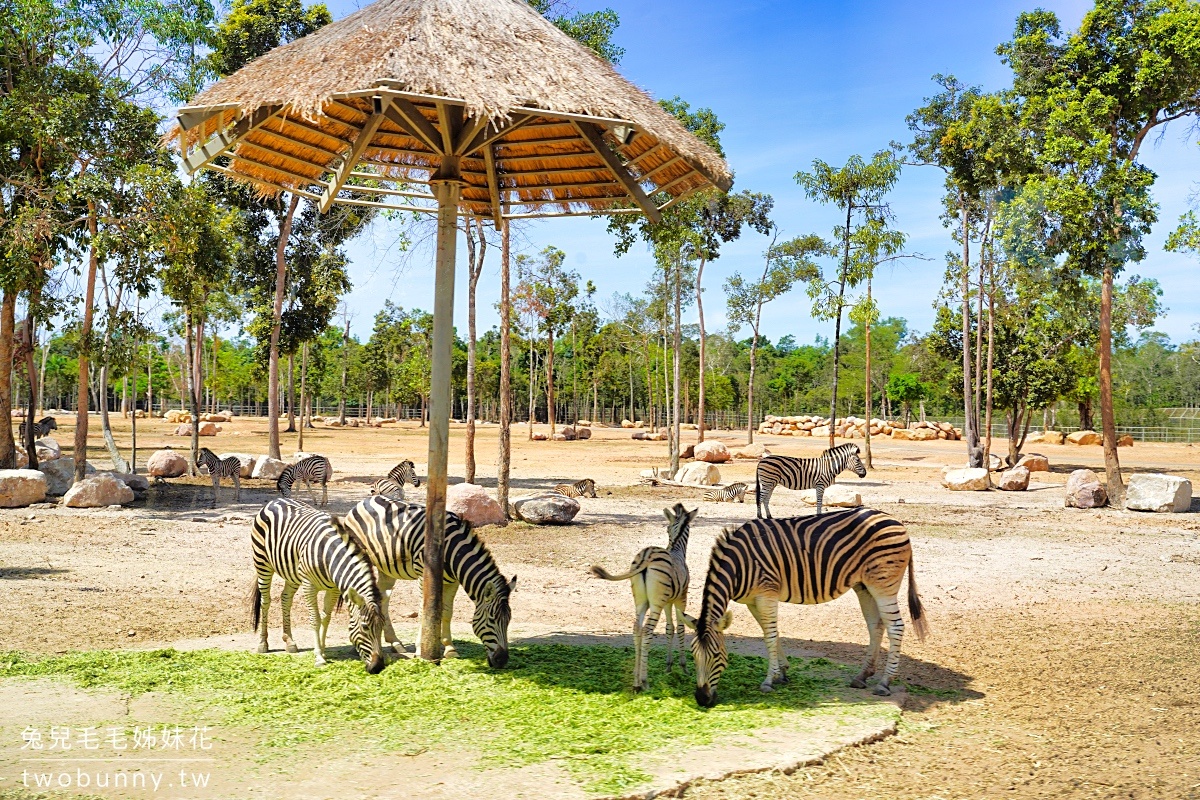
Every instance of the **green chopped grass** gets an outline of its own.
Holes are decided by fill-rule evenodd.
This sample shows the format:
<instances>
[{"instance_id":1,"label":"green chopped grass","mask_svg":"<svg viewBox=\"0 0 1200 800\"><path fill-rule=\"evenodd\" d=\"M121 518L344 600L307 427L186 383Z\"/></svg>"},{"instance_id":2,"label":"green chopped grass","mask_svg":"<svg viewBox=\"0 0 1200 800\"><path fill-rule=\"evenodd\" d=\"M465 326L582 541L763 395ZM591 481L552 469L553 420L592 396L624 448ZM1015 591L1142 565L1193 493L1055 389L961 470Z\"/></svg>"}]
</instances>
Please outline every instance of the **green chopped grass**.
<instances>
[{"instance_id":1,"label":"green chopped grass","mask_svg":"<svg viewBox=\"0 0 1200 800\"><path fill-rule=\"evenodd\" d=\"M651 690L639 695L629 691L633 650L603 646L523 645L513 647L506 670L488 669L479 644L459 643L460 658L435 666L419 660L398 660L377 676L371 676L343 649L344 658L317 669L310 658L212 650L90 651L43 657L13 652L0 654L0 678L62 678L83 688L116 690L134 696L150 692L162 693L218 716L222 725L251 729L270 758L298 745L335 740L376 742L383 752L413 752L439 746L469 747L478 752L481 765L521 766L556 760L589 792L618 792L636 787L650 777L637 768L637 755L669 746L701 745L729 732L748 732L777 722L786 714L841 701L848 669L823 659L791 659L790 683L765 696L757 690L766 669L765 659L731 654L729 668L721 680L719 705L709 711L698 708L693 699L693 676L664 672L665 651L653 651L650 663Z\"/></svg>"}]
</instances>

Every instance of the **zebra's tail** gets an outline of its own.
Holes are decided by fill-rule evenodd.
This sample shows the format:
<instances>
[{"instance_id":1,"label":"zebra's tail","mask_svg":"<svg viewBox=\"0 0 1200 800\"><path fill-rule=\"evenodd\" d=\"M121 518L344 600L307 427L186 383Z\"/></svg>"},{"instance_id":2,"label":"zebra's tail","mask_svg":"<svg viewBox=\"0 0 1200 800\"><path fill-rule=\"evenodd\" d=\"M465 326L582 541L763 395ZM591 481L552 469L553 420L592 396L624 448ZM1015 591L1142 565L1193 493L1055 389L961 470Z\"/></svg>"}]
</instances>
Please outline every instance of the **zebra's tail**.
<instances>
[{"instance_id":1,"label":"zebra's tail","mask_svg":"<svg viewBox=\"0 0 1200 800\"><path fill-rule=\"evenodd\" d=\"M914 562L911 556L908 567L908 607L915 631L919 640L924 642L929 633L929 628L915 580Z\"/></svg>"},{"instance_id":2,"label":"zebra's tail","mask_svg":"<svg viewBox=\"0 0 1200 800\"><path fill-rule=\"evenodd\" d=\"M614 575L608 572L599 565L592 565L589 570L591 574L602 579L610 581L619 581L629 579L639 574L645 570L647 566L647 558L638 558L631 566L628 572Z\"/></svg>"},{"instance_id":3,"label":"zebra's tail","mask_svg":"<svg viewBox=\"0 0 1200 800\"><path fill-rule=\"evenodd\" d=\"M252 630L257 631L259 627L261 606L261 593L259 583L256 576L254 581L250 595Z\"/></svg>"}]
</instances>

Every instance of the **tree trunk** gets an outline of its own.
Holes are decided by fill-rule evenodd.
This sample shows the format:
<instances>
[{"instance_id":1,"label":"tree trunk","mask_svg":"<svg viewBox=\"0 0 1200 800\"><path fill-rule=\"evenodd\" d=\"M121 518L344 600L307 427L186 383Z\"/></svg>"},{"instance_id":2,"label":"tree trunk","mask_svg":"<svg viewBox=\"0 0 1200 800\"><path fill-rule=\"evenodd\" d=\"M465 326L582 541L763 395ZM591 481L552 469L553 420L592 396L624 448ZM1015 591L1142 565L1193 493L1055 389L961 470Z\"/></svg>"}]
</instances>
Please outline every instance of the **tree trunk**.
<instances>
[{"instance_id":1,"label":"tree trunk","mask_svg":"<svg viewBox=\"0 0 1200 800\"><path fill-rule=\"evenodd\" d=\"M0 308L0 469L10 469L16 467L16 451L13 433L12 418L12 369L15 326L15 316L16 294L15 290L5 290ZM86 383L81 383L83 395L86 401Z\"/></svg>"},{"instance_id":2,"label":"tree trunk","mask_svg":"<svg viewBox=\"0 0 1200 800\"><path fill-rule=\"evenodd\" d=\"M546 362L546 377L547 381L546 388L547 414L550 436L554 436L556 420L554 388L554 341L555 337L553 328L547 327L547 338L548 348Z\"/></svg>"},{"instance_id":3,"label":"tree trunk","mask_svg":"<svg viewBox=\"0 0 1200 800\"><path fill-rule=\"evenodd\" d=\"M500 420L497 489L497 498L507 518L509 514L508 496L510 483L512 398L511 377L511 341L510 326L512 315L510 291L510 247L509 222L501 220L500 320L500 370L499 381L500 407L499 414Z\"/></svg>"},{"instance_id":4,"label":"tree trunk","mask_svg":"<svg viewBox=\"0 0 1200 800\"><path fill-rule=\"evenodd\" d=\"M293 217L299 201L299 195L293 193L286 212L280 224L276 256L276 276L272 326L269 347L268 374L268 456L281 461L279 430L279 344L281 329L281 317L285 292L287 271L286 260L286 248L290 235Z\"/></svg>"},{"instance_id":5,"label":"tree trunk","mask_svg":"<svg viewBox=\"0 0 1200 800\"><path fill-rule=\"evenodd\" d=\"M983 466L977 424L973 411L970 339L970 297L969 234L966 205L960 194L959 198L963 260L961 283L963 368L964 414L964 438L967 442L969 466L977 468Z\"/></svg>"},{"instance_id":6,"label":"tree trunk","mask_svg":"<svg viewBox=\"0 0 1200 800\"><path fill-rule=\"evenodd\" d=\"M681 277L681 255L676 257L674 289L673 367L672 412L672 422L670 435L672 439L671 454L672 476L679 471L681 443L680 439L681 427L680 413L681 409L680 396L681 366L681 296L682 292Z\"/></svg>"},{"instance_id":7,"label":"tree trunk","mask_svg":"<svg viewBox=\"0 0 1200 800\"><path fill-rule=\"evenodd\" d=\"M528 435L528 440L532 441L535 406L534 395L535 397L535 381L537 373L536 362L536 353L534 345L534 340L531 329L531 334L528 340L529 354L528 385L528 419L527 423Z\"/></svg>"},{"instance_id":8,"label":"tree trunk","mask_svg":"<svg viewBox=\"0 0 1200 800\"><path fill-rule=\"evenodd\" d=\"M871 444L872 394L871 363L871 315L872 279L869 275L867 283L867 316L865 322L865 410L866 423L864 433L864 445L865 465L869 470L873 468Z\"/></svg>"},{"instance_id":9,"label":"tree trunk","mask_svg":"<svg viewBox=\"0 0 1200 800\"><path fill-rule=\"evenodd\" d=\"M705 258L699 259L695 289L699 320L698 363L699 367L697 425L697 442L703 442L705 437L705 411L706 399L705 395L706 333L704 313L702 301L702 277L705 264Z\"/></svg>"},{"instance_id":10,"label":"tree trunk","mask_svg":"<svg viewBox=\"0 0 1200 800\"><path fill-rule=\"evenodd\" d=\"M847 281L850 261L850 237L853 206L848 202L847 207L843 241L843 258L839 278L839 289L837 302L833 356L833 371L829 425L828 446L833 449L834 443L837 413L837 397L840 363L840 333L845 287Z\"/></svg>"},{"instance_id":11,"label":"tree trunk","mask_svg":"<svg viewBox=\"0 0 1200 800\"><path fill-rule=\"evenodd\" d=\"M756 356L758 332L756 327L753 333L750 355L749 373L747 387L747 406L748 412L747 435L747 444L753 444L755 427L753 419L753 410L754 384L756 368Z\"/></svg>"},{"instance_id":12,"label":"tree trunk","mask_svg":"<svg viewBox=\"0 0 1200 800\"><path fill-rule=\"evenodd\" d=\"M298 451L304 451L305 412L307 396L307 386L308 344L306 341L302 346L301 386L300 391L300 422L298 436Z\"/></svg>"},{"instance_id":13,"label":"tree trunk","mask_svg":"<svg viewBox=\"0 0 1200 800\"><path fill-rule=\"evenodd\" d=\"M350 324L347 305L344 314L344 324L342 346L342 357L340 390L338 408L339 425L345 426L346 422L347 373L348 369L348 349Z\"/></svg>"},{"instance_id":14,"label":"tree trunk","mask_svg":"<svg viewBox=\"0 0 1200 800\"><path fill-rule=\"evenodd\" d=\"M296 393L295 380L294 353L289 353L287 361L288 371L287 402L287 411L288 425L284 432L296 432Z\"/></svg>"},{"instance_id":15,"label":"tree trunk","mask_svg":"<svg viewBox=\"0 0 1200 800\"><path fill-rule=\"evenodd\" d=\"M479 219L474 220L477 233L472 233L472 223L469 218L466 224L467 228L468 270L468 330L466 376L465 482L474 484L476 470L475 439L477 347L476 297L478 281L481 275L486 247L483 230L483 222ZM478 238L478 250L476 244L476 234Z\"/></svg>"},{"instance_id":16,"label":"tree trunk","mask_svg":"<svg viewBox=\"0 0 1200 800\"><path fill-rule=\"evenodd\" d=\"M37 410L37 417L43 415L45 410L45 374L47 366L49 343L49 336L47 336L47 342L42 348L42 356L39 371L38 387Z\"/></svg>"},{"instance_id":17,"label":"tree trunk","mask_svg":"<svg viewBox=\"0 0 1200 800\"><path fill-rule=\"evenodd\" d=\"M90 383L89 361L98 259L95 242L98 236L98 224L94 202L88 201L88 224L91 243L89 249L89 259L78 358L78 377L76 423L74 441L75 481L82 481L86 474L87 443L88 435L88 391Z\"/></svg>"},{"instance_id":18,"label":"tree trunk","mask_svg":"<svg viewBox=\"0 0 1200 800\"><path fill-rule=\"evenodd\" d=\"M1116 437L1111 365L1112 349L1113 270L1106 266L1102 279L1099 349L1100 399L1104 453L1109 505L1119 509L1124 507L1125 490L1120 470Z\"/></svg>"},{"instance_id":19,"label":"tree trunk","mask_svg":"<svg viewBox=\"0 0 1200 800\"><path fill-rule=\"evenodd\" d=\"M987 311L988 321L985 402L985 413L984 428L985 440L983 458L983 462L989 469L988 482L991 486L990 469L990 458L992 442L992 427L994 400L993 381L994 357L994 316L995 294L994 264L989 256L988 263L989 280L988 291L988 307ZM1009 465L1015 467L1017 454L1010 454Z\"/></svg>"},{"instance_id":20,"label":"tree trunk","mask_svg":"<svg viewBox=\"0 0 1200 800\"><path fill-rule=\"evenodd\" d=\"M196 376L193 366L194 355L193 336L193 317L190 310L185 310L185 358L188 363L185 367L186 385L190 410L192 416L191 445L189 460L190 475L198 475L197 462L199 447L198 427L199 423L199 404L198 389L196 385Z\"/></svg>"}]
</instances>

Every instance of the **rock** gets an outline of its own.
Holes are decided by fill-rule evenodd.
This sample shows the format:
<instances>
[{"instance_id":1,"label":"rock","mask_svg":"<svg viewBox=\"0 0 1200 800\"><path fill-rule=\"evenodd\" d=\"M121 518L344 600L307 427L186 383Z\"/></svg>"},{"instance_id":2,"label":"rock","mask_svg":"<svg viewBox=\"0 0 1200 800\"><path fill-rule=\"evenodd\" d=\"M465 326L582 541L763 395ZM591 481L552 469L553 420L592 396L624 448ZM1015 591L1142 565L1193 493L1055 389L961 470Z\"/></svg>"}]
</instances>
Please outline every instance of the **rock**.
<instances>
[{"instance_id":1,"label":"rock","mask_svg":"<svg viewBox=\"0 0 1200 800\"><path fill-rule=\"evenodd\" d=\"M583 427L589 427L593 424L591 420L582 419L576 421L575 426L576 428Z\"/></svg>"},{"instance_id":2,"label":"rock","mask_svg":"<svg viewBox=\"0 0 1200 800\"><path fill-rule=\"evenodd\" d=\"M947 470L943 476L942 481L943 486L953 491L979 491L988 489L988 470L981 468L965 468L967 469Z\"/></svg>"},{"instance_id":3,"label":"rock","mask_svg":"<svg viewBox=\"0 0 1200 800\"><path fill-rule=\"evenodd\" d=\"M1080 469L1072 472L1067 481L1066 488L1065 506L1084 509L1103 507L1107 502L1107 494L1096 473L1087 469Z\"/></svg>"},{"instance_id":4,"label":"rock","mask_svg":"<svg viewBox=\"0 0 1200 800\"><path fill-rule=\"evenodd\" d=\"M1066 438L1066 442L1076 445L1097 445L1102 443L1102 436L1095 431L1081 430L1069 434Z\"/></svg>"},{"instance_id":5,"label":"rock","mask_svg":"<svg viewBox=\"0 0 1200 800\"><path fill-rule=\"evenodd\" d=\"M532 441L548 441L548 436L544 433L533 433L531 437Z\"/></svg>"},{"instance_id":6,"label":"rock","mask_svg":"<svg viewBox=\"0 0 1200 800\"><path fill-rule=\"evenodd\" d=\"M180 423L175 429L172 435L181 436L191 436L192 425L189 423Z\"/></svg>"},{"instance_id":7,"label":"rock","mask_svg":"<svg viewBox=\"0 0 1200 800\"><path fill-rule=\"evenodd\" d=\"M199 422L198 434L201 436L215 436L220 429L218 425L212 422Z\"/></svg>"},{"instance_id":8,"label":"rock","mask_svg":"<svg viewBox=\"0 0 1200 800\"><path fill-rule=\"evenodd\" d=\"M822 501L823 507L839 507L850 508L862 506L861 496L851 488L842 484L832 484L824 490ZM816 505L816 494L814 489L801 491L801 500L808 505Z\"/></svg>"},{"instance_id":9,"label":"rock","mask_svg":"<svg viewBox=\"0 0 1200 800\"><path fill-rule=\"evenodd\" d=\"M1058 445L1064 444L1065 438L1064 434L1058 431L1047 431L1028 435L1026 443L1040 443Z\"/></svg>"},{"instance_id":10,"label":"rock","mask_svg":"<svg viewBox=\"0 0 1200 800\"><path fill-rule=\"evenodd\" d=\"M238 453L221 453L218 457L222 460L231 457L237 457L241 465L240 477L244 478L248 478L252 476L255 464L256 457L250 454Z\"/></svg>"},{"instance_id":11,"label":"rock","mask_svg":"<svg viewBox=\"0 0 1200 800\"><path fill-rule=\"evenodd\" d=\"M135 497L133 490L111 473L99 473L73 485L64 496L63 503L66 507L77 508L88 508L107 507L113 505L122 505L133 501Z\"/></svg>"},{"instance_id":12,"label":"rock","mask_svg":"<svg viewBox=\"0 0 1200 800\"><path fill-rule=\"evenodd\" d=\"M688 444L681 449L679 459L690 459L694 458L695 446L694 444Z\"/></svg>"},{"instance_id":13,"label":"rock","mask_svg":"<svg viewBox=\"0 0 1200 800\"><path fill-rule=\"evenodd\" d=\"M173 478L182 476L187 473L188 465L185 457L170 448L157 451L150 456L147 463L147 472L151 477L166 478Z\"/></svg>"},{"instance_id":14,"label":"rock","mask_svg":"<svg viewBox=\"0 0 1200 800\"><path fill-rule=\"evenodd\" d=\"M144 476L131 473L104 472L96 474L110 475L119 480L136 493L148 491L149 487L149 480Z\"/></svg>"},{"instance_id":15,"label":"rock","mask_svg":"<svg viewBox=\"0 0 1200 800\"><path fill-rule=\"evenodd\" d=\"M484 488L476 484L460 483L447 487L446 498L446 509L469 522L474 526L497 525L506 524L507 520L501 504L490 496Z\"/></svg>"},{"instance_id":16,"label":"rock","mask_svg":"<svg viewBox=\"0 0 1200 800\"><path fill-rule=\"evenodd\" d=\"M565 426L560 431L565 441L574 441L577 437L576 429L572 426Z\"/></svg>"},{"instance_id":17,"label":"rock","mask_svg":"<svg viewBox=\"0 0 1200 800\"><path fill-rule=\"evenodd\" d=\"M62 456L61 448L54 438L47 437L34 441L35 451L39 461L46 460L54 460Z\"/></svg>"},{"instance_id":18,"label":"rock","mask_svg":"<svg viewBox=\"0 0 1200 800\"><path fill-rule=\"evenodd\" d=\"M65 494L74 482L74 457L62 457L39 463L39 471L45 475L46 483L46 494L54 496L60 496ZM97 474L95 469L89 462L85 468L85 475Z\"/></svg>"},{"instance_id":19,"label":"rock","mask_svg":"<svg viewBox=\"0 0 1200 800\"><path fill-rule=\"evenodd\" d=\"M1190 511L1192 488L1189 480L1181 477L1161 474L1136 474L1131 476L1127 485L1125 505L1126 509L1164 513L1183 513Z\"/></svg>"},{"instance_id":20,"label":"rock","mask_svg":"<svg viewBox=\"0 0 1200 800\"><path fill-rule=\"evenodd\" d=\"M25 469L14 469L12 470L0 470L0 508L11 508L22 507L41 502L47 497L47 482L46 477L41 471Z\"/></svg>"},{"instance_id":21,"label":"rock","mask_svg":"<svg viewBox=\"0 0 1200 800\"><path fill-rule=\"evenodd\" d=\"M324 422L326 427L335 428L339 428L343 427L342 423L338 419L333 419Z\"/></svg>"},{"instance_id":22,"label":"rock","mask_svg":"<svg viewBox=\"0 0 1200 800\"><path fill-rule=\"evenodd\" d=\"M1030 481L1030 471L1027 467L1021 466L1016 466L1002 473L998 484L998 488L1004 491L1023 491L1027 489Z\"/></svg>"},{"instance_id":23,"label":"rock","mask_svg":"<svg viewBox=\"0 0 1200 800\"><path fill-rule=\"evenodd\" d=\"M623 419L621 423L621 427L624 428L631 429L635 427L634 423L627 419Z\"/></svg>"},{"instance_id":24,"label":"rock","mask_svg":"<svg viewBox=\"0 0 1200 800\"><path fill-rule=\"evenodd\" d=\"M707 440L700 443L695 446L693 458L697 461L712 463L724 463L730 460L731 456L729 451L725 444L717 440Z\"/></svg>"},{"instance_id":25,"label":"rock","mask_svg":"<svg viewBox=\"0 0 1200 800\"><path fill-rule=\"evenodd\" d=\"M758 460L770 454L762 443L751 443L732 451L732 458L736 460Z\"/></svg>"},{"instance_id":26,"label":"rock","mask_svg":"<svg viewBox=\"0 0 1200 800\"><path fill-rule=\"evenodd\" d=\"M818 438L828 438L831 429L826 425L821 425L819 426L815 426L811 431L811 436Z\"/></svg>"},{"instance_id":27,"label":"rock","mask_svg":"<svg viewBox=\"0 0 1200 800\"><path fill-rule=\"evenodd\" d=\"M512 503L513 510L518 518L531 524L547 524L556 525L569 524L579 512L581 505L576 499L554 494L546 494L522 498Z\"/></svg>"},{"instance_id":28,"label":"rock","mask_svg":"<svg viewBox=\"0 0 1200 800\"><path fill-rule=\"evenodd\" d=\"M576 427L576 438L579 440L589 440L592 436L592 430L587 427Z\"/></svg>"},{"instance_id":29,"label":"rock","mask_svg":"<svg viewBox=\"0 0 1200 800\"><path fill-rule=\"evenodd\" d=\"M550 436L550 439L554 441L568 441L574 437L569 437L565 434L561 432L556 432Z\"/></svg>"},{"instance_id":30,"label":"rock","mask_svg":"<svg viewBox=\"0 0 1200 800\"><path fill-rule=\"evenodd\" d=\"M251 477L256 479L271 480L277 480L280 476L287 465L285 462L265 456L256 459L251 473Z\"/></svg>"},{"instance_id":31,"label":"rock","mask_svg":"<svg viewBox=\"0 0 1200 800\"><path fill-rule=\"evenodd\" d=\"M648 435L645 431L635 430L631 435L631 440L647 440Z\"/></svg>"},{"instance_id":32,"label":"rock","mask_svg":"<svg viewBox=\"0 0 1200 800\"><path fill-rule=\"evenodd\" d=\"M994 453L989 453L989 469L994 472L1003 470L1005 467L1005 461L998 455Z\"/></svg>"},{"instance_id":33,"label":"rock","mask_svg":"<svg viewBox=\"0 0 1200 800\"><path fill-rule=\"evenodd\" d=\"M1127 434L1118 437L1117 442L1117 447L1133 447L1134 441L1132 435Z\"/></svg>"},{"instance_id":34,"label":"rock","mask_svg":"<svg viewBox=\"0 0 1200 800\"><path fill-rule=\"evenodd\" d=\"M913 441L929 441L939 439L939 433L945 435L945 431L940 431L929 428L921 428L911 431Z\"/></svg>"},{"instance_id":35,"label":"rock","mask_svg":"<svg viewBox=\"0 0 1200 800\"><path fill-rule=\"evenodd\" d=\"M891 434L891 438L894 440L910 441L915 440L914 430L899 428L894 428Z\"/></svg>"},{"instance_id":36,"label":"rock","mask_svg":"<svg viewBox=\"0 0 1200 800\"><path fill-rule=\"evenodd\" d=\"M1043 455L1034 453L1030 453L1022 456L1015 465L1019 467L1024 467L1031 472L1049 472L1049 462L1047 457Z\"/></svg>"},{"instance_id":37,"label":"rock","mask_svg":"<svg viewBox=\"0 0 1200 800\"><path fill-rule=\"evenodd\" d=\"M680 469L674 480L687 484L712 486L720 483L721 479L719 471L715 465L701 461L697 461L686 465Z\"/></svg>"}]
</instances>

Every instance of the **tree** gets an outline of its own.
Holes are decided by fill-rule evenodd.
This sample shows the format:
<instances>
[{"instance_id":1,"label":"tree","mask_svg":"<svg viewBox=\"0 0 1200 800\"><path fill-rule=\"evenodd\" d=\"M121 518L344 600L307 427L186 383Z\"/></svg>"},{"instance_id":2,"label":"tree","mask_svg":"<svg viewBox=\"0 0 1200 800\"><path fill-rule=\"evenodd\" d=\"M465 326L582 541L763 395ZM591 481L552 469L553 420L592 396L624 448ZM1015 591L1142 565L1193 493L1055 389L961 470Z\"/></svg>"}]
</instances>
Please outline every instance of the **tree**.
<instances>
[{"instance_id":1,"label":"tree","mask_svg":"<svg viewBox=\"0 0 1200 800\"><path fill-rule=\"evenodd\" d=\"M477 415L476 400L476 360L477 356L476 293L478 282L482 274L487 248L484 224L481 219L466 218L464 222L467 245L468 291L468 322L466 392L467 398L465 444L465 482L474 483L476 470L475 455L475 420Z\"/></svg>"},{"instance_id":2,"label":"tree","mask_svg":"<svg viewBox=\"0 0 1200 800\"><path fill-rule=\"evenodd\" d=\"M561 332L574 316L575 310L574 302L579 293L580 274L564 268L566 253L549 245L535 258L517 258L517 266L519 281L515 291L516 307L536 320L538 330L545 334L547 351L545 363L547 415L551 435L555 432L554 344L556 333Z\"/></svg>"},{"instance_id":3,"label":"tree","mask_svg":"<svg viewBox=\"0 0 1200 800\"><path fill-rule=\"evenodd\" d=\"M917 374L909 372L897 373L890 376L886 387L886 394L891 401L897 401L902 404L905 428L911 420L911 409L912 403L924 399L928 392L927 388L921 381Z\"/></svg>"}]
</instances>

